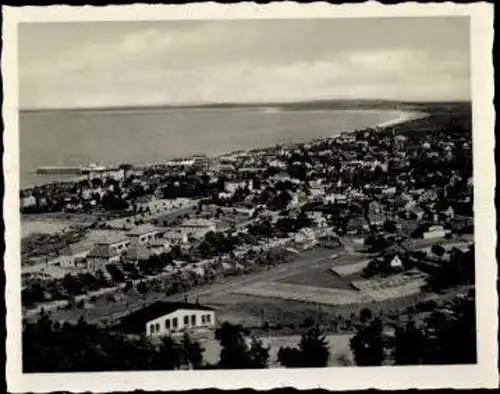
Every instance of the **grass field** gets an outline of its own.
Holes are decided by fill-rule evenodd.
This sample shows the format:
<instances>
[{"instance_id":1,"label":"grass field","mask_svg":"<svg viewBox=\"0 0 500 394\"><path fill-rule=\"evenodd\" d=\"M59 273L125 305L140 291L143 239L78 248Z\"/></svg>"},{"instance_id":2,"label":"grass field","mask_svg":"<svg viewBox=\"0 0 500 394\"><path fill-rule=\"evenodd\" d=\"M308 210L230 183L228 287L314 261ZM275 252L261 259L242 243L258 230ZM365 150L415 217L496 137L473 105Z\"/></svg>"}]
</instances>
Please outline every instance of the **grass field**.
<instances>
[{"instance_id":1,"label":"grass field","mask_svg":"<svg viewBox=\"0 0 500 394\"><path fill-rule=\"evenodd\" d=\"M304 271L278 280L278 282L289 284L303 285L345 290L352 290L352 289L348 282L341 277L329 271L329 269L325 267L318 267L316 268L311 268Z\"/></svg>"},{"instance_id":2,"label":"grass field","mask_svg":"<svg viewBox=\"0 0 500 394\"><path fill-rule=\"evenodd\" d=\"M315 318L319 316L326 321L341 314L345 319L353 313L357 315L362 308L368 307L374 311L382 310L386 311L410 305L424 296L420 294L376 302L361 298L358 292L357 300L345 305L333 305L332 299L352 296L355 292L347 291L328 270L332 265L339 266L358 263L366 257L356 256L342 256L334 260L329 257L336 251L319 248L315 248L295 256L291 262L274 267L268 270L241 276L221 279L218 283L179 294L167 297L164 293L151 291L143 295L134 291L122 295L122 299L112 302L103 297L98 297L91 309L82 309L60 310L52 312L54 319L76 321L82 314L89 321L94 322L106 320L158 300L183 301L187 295L189 303L198 298L200 303L214 307L220 321L229 321L255 327L267 321L273 324L294 324L298 327L307 318ZM323 286L336 284L338 288L329 288ZM322 299L326 304L318 306ZM267 282L265 286L257 284ZM255 285L260 286L256 291Z\"/></svg>"},{"instance_id":3,"label":"grass field","mask_svg":"<svg viewBox=\"0 0 500 394\"><path fill-rule=\"evenodd\" d=\"M371 298L365 294L352 290L301 285L277 282L258 282L236 289L233 293L252 295L271 298L277 298L328 305L342 305L366 302L370 302Z\"/></svg>"},{"instance_id":4,"label":"grass field","mask_svg":"<svg viewBox=\"0 0 500 394\"><path fill-rule=\"evenodd\" d=\"M27 236L38 233L41 234L54 234L62 232L66 228L70 228L70 222L60 222L52 221L54 222L46 221L34 221L36 220L24 221L24 219L21 223L21 238L29 237Z\"/></svg>"}]
</instances>

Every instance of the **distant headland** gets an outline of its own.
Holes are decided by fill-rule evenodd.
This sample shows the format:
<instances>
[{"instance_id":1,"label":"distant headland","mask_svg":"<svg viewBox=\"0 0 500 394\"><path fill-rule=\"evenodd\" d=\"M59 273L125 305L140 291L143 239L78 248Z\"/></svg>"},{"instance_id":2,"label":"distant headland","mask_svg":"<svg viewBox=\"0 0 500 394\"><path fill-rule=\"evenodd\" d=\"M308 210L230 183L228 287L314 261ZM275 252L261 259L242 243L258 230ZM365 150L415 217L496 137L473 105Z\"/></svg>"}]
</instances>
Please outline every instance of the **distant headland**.
<instances>
[{"instance_id":1,"label":"distant headland","mask_svg":"<svg viewBox=\"0 0 500 394\"><path fill-rule=\"evenodd\" d=\"M422 110L429 106L433 108L440 107L454 107L462 105L470 106L471 102L466 100L460 101L401 101L366 99L332 99L328 100L291 101L253 102L214 102L179 104L126 105L122 106L100 106L78 107L55 107L33 108L21 108L20 113L67 112L126 111L154 110L159 109L237 109L241 108L248 109L262 109L276 108L283 111L320 110L367 110L371 109L384 110L413 110L417 109Z\"/></svg>"}]
</instances>

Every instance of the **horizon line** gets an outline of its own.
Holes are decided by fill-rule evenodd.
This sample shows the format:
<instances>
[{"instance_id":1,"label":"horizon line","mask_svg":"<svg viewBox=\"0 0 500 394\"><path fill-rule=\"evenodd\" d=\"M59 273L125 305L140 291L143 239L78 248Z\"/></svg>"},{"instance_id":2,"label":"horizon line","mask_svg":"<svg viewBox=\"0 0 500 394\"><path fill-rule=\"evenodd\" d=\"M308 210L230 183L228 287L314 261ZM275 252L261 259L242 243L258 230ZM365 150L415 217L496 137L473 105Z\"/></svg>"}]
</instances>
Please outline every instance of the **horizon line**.
<instances>
[{"instance_id":1,"label":"horizon line","mask_svg":"<svg viewBox=\"0 0 500 394\"><path fill-rule=\"evenodd\" d=\"M121 105L82 106L64 107L18 107L19 112L69 111L116 110L139 109L181 108L197 108L215 106L272 106L281 105L285 106L289 105L319 103L353 103L390 104L436 104L459 103L472 103L472 99L438 100L404 100L388 99L366 98L333 98L329 99L318 99L304 100L282 101L218 101L196 102L174 103L129 104Z\"/></svg>"}]
</instances>

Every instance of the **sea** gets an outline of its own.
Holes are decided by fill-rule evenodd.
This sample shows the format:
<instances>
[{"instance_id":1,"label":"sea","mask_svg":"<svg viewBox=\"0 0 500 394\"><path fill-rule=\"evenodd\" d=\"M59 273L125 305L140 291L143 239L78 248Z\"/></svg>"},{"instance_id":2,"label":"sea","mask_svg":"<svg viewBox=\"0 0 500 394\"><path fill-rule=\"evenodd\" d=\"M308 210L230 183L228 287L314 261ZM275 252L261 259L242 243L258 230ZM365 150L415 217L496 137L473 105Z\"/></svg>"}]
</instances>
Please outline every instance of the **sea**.
<instances>
[{"instance_id":1,"label":"sea","mask_svg":"<svg viewBox=\"0 0 500 394\"><path fill-rule=\"evenodd\" d=\"M19 118L20 148L20 186L25 187L63 179L61 175L36 174L36 169L41 166L77 166L92 163L103 165L117 165L124 162L138 165L157 163L174 158L198 154L216 155L236 150L245 150L285 143L302 142L316 138L333 136L343 132L390 122L401 117L401 111L391 110L285 110L273 108L150 108L146 109L108 110L85 110L21 111Z\"/></svg>"}]
</instances>

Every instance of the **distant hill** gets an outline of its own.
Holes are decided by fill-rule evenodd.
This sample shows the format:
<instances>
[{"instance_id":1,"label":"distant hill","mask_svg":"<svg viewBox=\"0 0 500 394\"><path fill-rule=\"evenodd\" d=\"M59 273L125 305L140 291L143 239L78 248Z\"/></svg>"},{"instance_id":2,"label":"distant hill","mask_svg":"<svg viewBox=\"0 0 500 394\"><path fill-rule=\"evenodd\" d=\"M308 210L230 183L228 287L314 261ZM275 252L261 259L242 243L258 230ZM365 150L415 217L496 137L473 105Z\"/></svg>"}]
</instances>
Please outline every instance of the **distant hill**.
<instances>
[{"instance_id":1,"label":"distant hill","mask_svg":"<svg viewBox=\"0 0 500 394\"><path fill-rule=\"evenodd\" d=\"M442 110L450 109L458 107L469 108L472 104L466 101L458 102L405 102L401 101L352 99L354 100L315 100L300 102L279 102L257 103L206 103L202 104L170 105L130 106L71 108L45 108L21 109L20 113L30 113L53 112L59 111L63 112L116 111L134 111L164 109L228 109L251 108L278 108L282 110L294 111L309 110L338 110L342 109L349 110L358 109L405 110L431 111L438 108Z\"/></svg>"}]
</instances>

